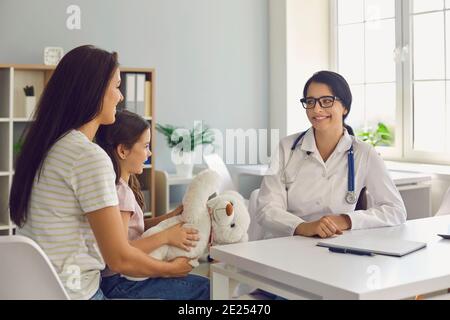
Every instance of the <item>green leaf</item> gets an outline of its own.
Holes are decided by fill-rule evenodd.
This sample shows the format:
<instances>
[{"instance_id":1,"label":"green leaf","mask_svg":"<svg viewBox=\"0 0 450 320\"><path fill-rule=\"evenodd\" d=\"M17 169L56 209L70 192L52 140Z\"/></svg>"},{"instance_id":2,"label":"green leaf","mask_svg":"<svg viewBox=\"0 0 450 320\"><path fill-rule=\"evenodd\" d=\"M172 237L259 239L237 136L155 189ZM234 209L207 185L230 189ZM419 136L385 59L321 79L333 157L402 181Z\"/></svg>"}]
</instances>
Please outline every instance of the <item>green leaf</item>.
<instances>
[{"instance_id":1,"label":"green leaf","mask_svg":"<svg viewBox=\"0 0 450 320\"><path fill-rule=\"evenodd\" d=\"M201 123L197 123L189 132L190 140L189 146L190 150L188 151L193 151L198 145L207 144L212 144L215 138L214 133L209 127ZM156 124L155 128L159 132L165 136L169 147L172 148L179 146L185 148L185 142L183 142L183 136L178 135L176 132L177 129L184 129L186 128L176 127L172 125L166 125Z\"/></svg>"}]
</instances>

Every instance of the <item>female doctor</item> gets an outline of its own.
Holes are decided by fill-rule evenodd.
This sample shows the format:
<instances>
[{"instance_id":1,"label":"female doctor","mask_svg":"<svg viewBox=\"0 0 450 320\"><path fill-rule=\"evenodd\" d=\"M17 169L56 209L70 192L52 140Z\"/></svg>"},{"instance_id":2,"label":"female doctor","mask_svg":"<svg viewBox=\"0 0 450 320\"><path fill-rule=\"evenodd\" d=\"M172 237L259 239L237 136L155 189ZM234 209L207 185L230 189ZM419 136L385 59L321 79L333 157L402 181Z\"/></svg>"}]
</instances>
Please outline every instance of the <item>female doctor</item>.
<instances>
[{"instance_id":1,"label":"female doctor","mask_svg":"<svg viewBox=\"0 0 450 320\"><path fill-rule=\"evenodd\" d=\"M328 237L341 234L343 230L393 226L404 223L406 219L406 210L401 197L386 168L382 159L372 146L356 139L351 128L343 123L351 110L352 96L348 83L341 75L328 71L320 71L312 76L305 85L301 102L313 127L303 133L298 133L282 139L280 143L279 158L272 162L268 175L264 176L257 202L256 219L263 231L263 238L277 237L295 235ZM368 190L373 201L373 206L364 210L355 210L357 200L364 186Z\"/></svg>"}]
</instances>

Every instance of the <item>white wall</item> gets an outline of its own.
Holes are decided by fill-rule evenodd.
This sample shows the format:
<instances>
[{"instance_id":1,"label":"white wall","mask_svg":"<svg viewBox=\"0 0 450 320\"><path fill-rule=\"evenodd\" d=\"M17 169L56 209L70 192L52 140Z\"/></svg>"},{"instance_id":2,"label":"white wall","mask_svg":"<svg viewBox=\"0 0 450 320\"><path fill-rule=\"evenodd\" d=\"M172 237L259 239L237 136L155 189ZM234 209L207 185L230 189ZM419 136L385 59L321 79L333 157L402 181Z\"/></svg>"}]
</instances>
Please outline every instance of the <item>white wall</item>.
<instances>
[{"instance_id":1,"label":"white wall","mask_svg":"<svg viewBox=\"0 0 450 320\"><path fill-rule=\"evenodd\" d=\"M271 95L270 104L270 127L280 129L280 137L307 129L310 125L300 104L299 100L302 96L303 87L308 78L316 71L329 69L330 63L330 53L329 0L269 0L270 16L270 52L271 74L270 91Z\"/></svg>"},{"instance_id":2,"label":"white wall","mask_svg":"<svg viewBox=\"0 0 450 320\"><path fill-rule=\"evenodd\" d=\"M268 42L268 0L45 0L0 0L0 63L42 63L44 46L61 46L67 51L79 45L88 43L119 52L120 63L125 66L152 67L156 68L156 117L158 122L192 127L195 120L204 120L211 126L221 130L239 128L268 128L269 77ZM158 133L155 154L156 168L174 170L165 142ZM81 30L67 30L66 25L66 9L71 3L81 7Z\"/></svg>"}]
</instances>

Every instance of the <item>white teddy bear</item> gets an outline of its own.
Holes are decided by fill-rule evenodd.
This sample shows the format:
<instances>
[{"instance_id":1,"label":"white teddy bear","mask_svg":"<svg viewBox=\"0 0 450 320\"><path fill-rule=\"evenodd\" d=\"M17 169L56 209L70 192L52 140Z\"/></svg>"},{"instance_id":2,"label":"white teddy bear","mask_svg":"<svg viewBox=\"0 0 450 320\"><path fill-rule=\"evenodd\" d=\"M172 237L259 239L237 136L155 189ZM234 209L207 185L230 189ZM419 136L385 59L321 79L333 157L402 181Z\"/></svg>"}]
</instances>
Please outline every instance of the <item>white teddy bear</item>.
<instances>
[{"instance_id":1,"label":"white teddy bear","mask_svg":"<svg viewBox=\"0 0 450 320\"><path fill-rule=\"evenodd\" d=\"M147 237L166 229L183 221L185 226L194 228L198 230L199 240L196 246L188 252L176 247L167 245L162 246L150 253L150 256L159 260L168 261L180 256L195 258L189 262L194 267L199 265L198 258L203 256L208 250L210 245L221 244L227 244L248 241L248 230L250 223L250 216L243 199L239 193L232 191L226 191L219 195L216 193L220 183L220 177L214 170L204 170L196 176L187 188L183 201L183 210L182 214L165 220L143 233L142 237ZM137 278L126 276L130 280L138 281L148 279L146 278Z\"/></svg>"}]
</instances>

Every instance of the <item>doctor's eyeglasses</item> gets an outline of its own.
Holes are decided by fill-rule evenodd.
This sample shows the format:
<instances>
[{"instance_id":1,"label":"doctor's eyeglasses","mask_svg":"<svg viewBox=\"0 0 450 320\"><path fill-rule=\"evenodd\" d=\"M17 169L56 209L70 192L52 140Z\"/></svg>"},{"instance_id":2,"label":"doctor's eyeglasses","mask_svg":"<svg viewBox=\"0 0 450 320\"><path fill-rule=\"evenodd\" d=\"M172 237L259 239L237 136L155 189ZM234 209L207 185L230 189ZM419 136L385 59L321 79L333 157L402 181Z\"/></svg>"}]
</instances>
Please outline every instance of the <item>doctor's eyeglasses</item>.
<instances>
[{"instance_id":1,"label":"doctor's eyeglasses","mask_svg":"<svg viewBox=\"0 0 450 320\"><path fill-rule=\"evenodd\" d=\"M335 101L341 101L338 97L334 96L321 96L323 97L316 98L312 97L308 97L300 99L300 101L302 104L303 108L308 109L313 109L318 101L319 105L323 108L331 108L334 104Z\"/></svg>"}]
</instances>

